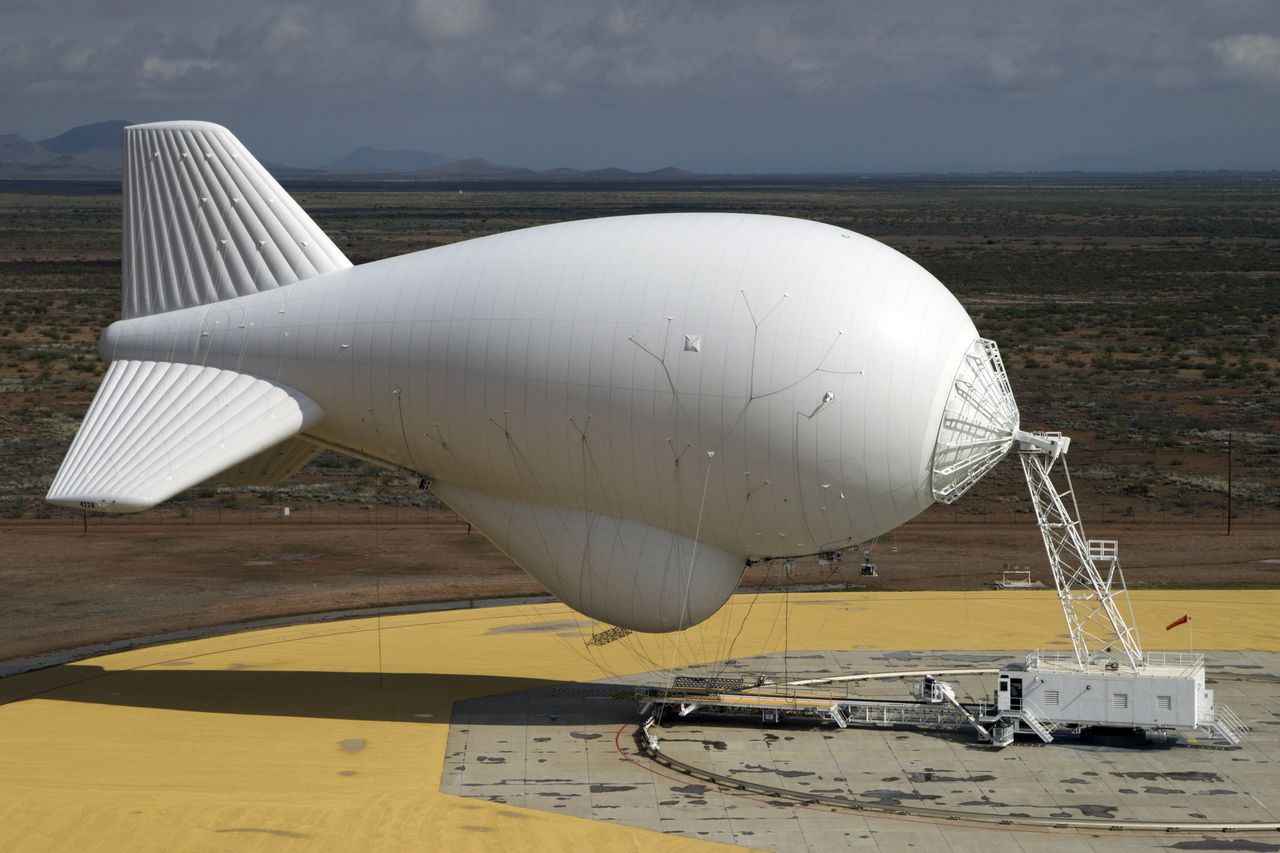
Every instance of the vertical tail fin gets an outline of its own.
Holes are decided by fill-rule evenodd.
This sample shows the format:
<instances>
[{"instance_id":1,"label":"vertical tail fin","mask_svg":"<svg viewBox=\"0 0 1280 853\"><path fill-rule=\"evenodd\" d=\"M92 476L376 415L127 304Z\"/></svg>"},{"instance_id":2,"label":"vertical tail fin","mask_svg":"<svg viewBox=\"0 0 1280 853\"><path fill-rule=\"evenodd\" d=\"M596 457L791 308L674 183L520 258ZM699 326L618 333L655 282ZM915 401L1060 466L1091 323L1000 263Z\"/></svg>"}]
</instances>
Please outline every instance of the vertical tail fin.
<instances>
[{"instance_id":1,"label":"vertical tail fin","mask_svg":"<svg viewBox=\"0 0 1280 853\"><path fill-rule=\"evenodd\" d=\"M125 129L123 201L123 317L127 319L218 301L270 289L351 266L351 262L227 129L207 122L175 121L131 126Z\"/></svg>"}]
</instances>

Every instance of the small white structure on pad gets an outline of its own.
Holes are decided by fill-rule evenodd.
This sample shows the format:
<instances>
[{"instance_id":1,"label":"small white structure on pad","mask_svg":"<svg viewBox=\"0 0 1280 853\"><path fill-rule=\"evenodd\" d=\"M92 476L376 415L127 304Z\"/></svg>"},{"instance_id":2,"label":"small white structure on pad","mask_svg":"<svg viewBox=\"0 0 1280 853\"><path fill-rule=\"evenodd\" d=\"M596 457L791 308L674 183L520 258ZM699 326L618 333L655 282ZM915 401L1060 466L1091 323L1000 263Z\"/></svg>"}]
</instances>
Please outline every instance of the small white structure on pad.
<instances>
[{"instance_id":1,"label":"small white structure on pad","mask_svg":"<svg viewBox=\"0 0 1280 853\"><path fill-rule=\"evenodd\" d=\"M1005 564L1005 568L1001 573L1001 578L994 583L994 589L1044 589L1044 583L1032 579L1030 570L1013 570L1008 568L1008 564Z\"/></svg>"}]
</instances>

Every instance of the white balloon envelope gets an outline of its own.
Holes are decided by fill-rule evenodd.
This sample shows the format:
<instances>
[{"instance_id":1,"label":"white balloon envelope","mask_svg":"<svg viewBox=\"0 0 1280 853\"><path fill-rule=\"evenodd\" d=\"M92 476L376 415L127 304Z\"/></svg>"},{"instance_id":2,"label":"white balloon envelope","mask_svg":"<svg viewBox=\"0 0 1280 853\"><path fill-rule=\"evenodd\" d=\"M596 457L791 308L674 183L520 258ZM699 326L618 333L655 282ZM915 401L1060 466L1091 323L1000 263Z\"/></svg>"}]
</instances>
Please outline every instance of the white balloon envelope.
<instances>
[{"instance_id":1,"label":"white balloon envelope","mask_svg":"<svg viewBox=\"0 0 1280 853\"><path fill-rule=\"evenodd\" d=\"M570 606L594 618L638 631L677 631L711 616L734 590L748 561L836 551L874 537L914 517L936 499L953 501L1006 452L1019 419L998 357L952 294L919 265L881 243L837 227L771 216L687 213L623 217L541 226L352 267L227 130L181 121L126 131L125 318L104 333L100 351L114 364L48 496L54 503L113 511L144 509L221 470L232 469L240 481L286 477L326 446L429 477L434 492Z\"/></svg>"}]
</instances>

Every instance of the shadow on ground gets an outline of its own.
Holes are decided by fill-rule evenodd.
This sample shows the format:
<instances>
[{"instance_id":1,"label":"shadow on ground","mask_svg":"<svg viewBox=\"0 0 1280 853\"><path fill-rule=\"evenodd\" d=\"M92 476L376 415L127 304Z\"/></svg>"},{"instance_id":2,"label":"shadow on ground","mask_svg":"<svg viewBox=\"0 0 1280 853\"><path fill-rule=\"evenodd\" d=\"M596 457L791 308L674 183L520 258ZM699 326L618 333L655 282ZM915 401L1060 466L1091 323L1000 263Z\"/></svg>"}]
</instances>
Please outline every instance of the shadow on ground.
<instances>
[{"instance_id":1,"label":"shadow on ground","mask_svg":"<svg viewBox=\"0 0 1280 853\"><path fill-rule=\"evenodd\" d=\"M305 671L279 671L238 668L219 670L161 668L115 671L92 665L72 664L14 678L0 697L0 704L35 699L206 713L354 720L447 723L453 702L491 695L563 686L569 688L570 682L534 678L442 673L368 673ZM510 712L500 712L472 721L479 724L508 725L519 722L535 725L555 723L545 715L526 715L523 703L512 703ZM572 693L593 692L606 696L621 689L618 684L572 684Z\"/></svg>"}]
</instances>

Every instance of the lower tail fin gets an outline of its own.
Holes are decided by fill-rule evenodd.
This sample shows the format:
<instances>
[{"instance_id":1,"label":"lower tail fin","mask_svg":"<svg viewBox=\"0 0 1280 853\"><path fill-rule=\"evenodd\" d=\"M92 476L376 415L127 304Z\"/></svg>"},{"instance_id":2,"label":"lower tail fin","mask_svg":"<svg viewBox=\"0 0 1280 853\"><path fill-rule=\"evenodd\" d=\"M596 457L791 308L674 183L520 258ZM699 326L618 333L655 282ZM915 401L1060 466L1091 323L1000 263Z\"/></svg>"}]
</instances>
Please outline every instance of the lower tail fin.
<instances>
[{"instance_id":1,"label":"lower tail fin","mask_svg":"<svg viewBox=\"0 0 1280 853\"><path fill-rule=\"evenodd\" d=\"M322 411L310 398L285 385L233 371L184 364L121 360L112 363L45 499L57 505L111 512L135 512L145 510L181 491L259 455L320 421ZM289 452L291 463L298 462L293 451ZM277 460L276 469L287 460Z\"/></svg>"}]
</instances>

